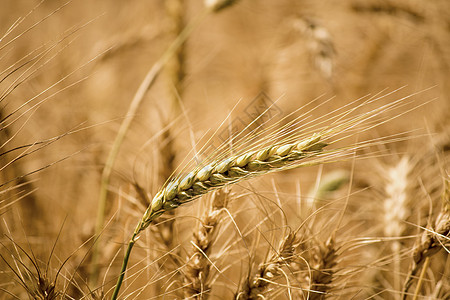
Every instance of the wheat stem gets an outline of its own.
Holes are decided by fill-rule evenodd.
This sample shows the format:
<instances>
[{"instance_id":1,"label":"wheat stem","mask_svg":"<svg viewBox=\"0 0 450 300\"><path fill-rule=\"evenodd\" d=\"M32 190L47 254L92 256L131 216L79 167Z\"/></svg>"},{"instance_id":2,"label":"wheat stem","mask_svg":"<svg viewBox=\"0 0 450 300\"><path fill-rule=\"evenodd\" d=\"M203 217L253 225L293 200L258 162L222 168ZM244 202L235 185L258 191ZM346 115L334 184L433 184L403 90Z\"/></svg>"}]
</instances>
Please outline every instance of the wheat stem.
<instances>
[{"instance_id":1,"label":"wheat stem","mask_svg":"<svg viewBox=\"0 0 450 300\"><path fill-rule=\"evenodd\" d=\"M125 253L122 265L120 274L119 275L118 280L111 299L117 299L118 294L124 278L129 258L131 254L132 249L138 237L137 238L138 233L135 232L132 236L128 244L127 249Z\"/></svg>"},{"instance_id":2,"label":"wheat stem","mask_svg":"<svg viewBox=\"0 0 450 300\"><path fill-rule=\"evenodd\" d=\"M425 273L428 267L430 259L430 257L427 257L425 260L420 276L415 290L414 296L412 300L417 300L418 295L420 291Z\"/></svg>"}]
</instances>

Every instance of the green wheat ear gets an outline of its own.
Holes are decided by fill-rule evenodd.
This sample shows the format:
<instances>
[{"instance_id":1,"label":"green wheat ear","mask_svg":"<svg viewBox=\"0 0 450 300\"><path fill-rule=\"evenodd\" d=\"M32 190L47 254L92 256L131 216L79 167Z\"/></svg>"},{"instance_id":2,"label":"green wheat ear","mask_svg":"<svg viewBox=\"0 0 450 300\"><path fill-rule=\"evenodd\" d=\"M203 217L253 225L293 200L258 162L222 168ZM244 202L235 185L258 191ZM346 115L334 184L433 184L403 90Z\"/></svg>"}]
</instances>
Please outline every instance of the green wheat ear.
<instances>
[{"instance_id":1,"label":"green wheat ear","mask_svg":"<svg viewBox=\"0 0 450 300\"><path fill-rule=\"evenodd\" d=\"M236 157L231 157L216 161L190 172L185 177L173 179L160 190L155 196L135 230L136 235L148 227L153 220L167 211L174 209L183 204L191 201L199 197L216 189L267 173L281 170L293 165L300 167L305 159L313 157L322 152L327 143L321 142L322 137L320 133L315 133L310 137L295 143L284 144L271 146L263 149L246 152Z\"/></svg>"}]
</instances>

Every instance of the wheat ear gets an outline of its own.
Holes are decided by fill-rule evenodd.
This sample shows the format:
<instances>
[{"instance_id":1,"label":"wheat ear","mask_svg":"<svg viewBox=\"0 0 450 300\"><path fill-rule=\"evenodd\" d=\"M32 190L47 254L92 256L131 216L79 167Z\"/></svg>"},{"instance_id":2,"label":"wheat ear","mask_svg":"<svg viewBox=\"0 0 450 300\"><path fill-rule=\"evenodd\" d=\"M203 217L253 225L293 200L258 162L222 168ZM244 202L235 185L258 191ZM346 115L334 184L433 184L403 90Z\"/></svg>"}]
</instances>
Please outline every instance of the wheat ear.
<instances>
[{"instance_id":1,"label":"wheat ear","mask_svg":"<svg viewBox=\"0 0 450 300\"><path fill-rule=\"evenodd\" d=\"M331 79L333 74L333 65L336 53L332 38L327 28L321 25L312 19L307 17L302 17L295 20L293 23L294 28L298 30L307 37L307 47L310 52L316 67L321 74L323 76L327 79Z\"/></svg>"},{"instance_id":2,"label":"wheat ear","mask_svg":"<svg viewBox=\"0 0 450 300\"><path fill-rule=\"evenodd\" d=\"M333 278L334 271L333 270L337 262L337 256L334 238L330 237L326 243L319 243L318 248L313 256L313 261L311 267L312 269L310 275L310 288L309 299L314 300L325 299L327 292L331 289L331 285Z\"/></svg>"},{"instance_id":3,"label":"wheat ear","mask_svg":"<svg viewBox=\"0 0 450 300\"><path fill-rule=\"evenodd\" d=\"M244 286L236 296L236 299L265 299L264 294L270 283L280 275L282 267L291 263L294 257L295 245L298 241L295 233L289 233L281 242L278 252L272 255L268 261L260 265L256 274L253 278L249 278Z\"/></svg>"},{"instance_id":4,"label":"wheat ear","mask_svg":"<svg viewBox=\"0 0 450 300\"><path fill-rule=\"evenodd\" d=\"M136 235L149 226L153 220L167 211L174 209L183 204L191 201L213 190L270 172L271 171L279 170L293 164L300 166L302 160L315 156L320 153L327 144L320 141L321 139L321 134L317 133L308 138L297 143L293 143L276 146L271 146L265 149L246 152L239 156L225 159L217 161L191 172L183 178L177 178L171 181L155 195L151 204L146 211L142 219L134 231Z\"/></svg>"},{"instance_id":5,"label":"wheat ear","mask_svg":"<svg viewBox=\"0 0 450 300\"><path fill-rule=\"evenodd\" d=\"M404 285L403 295L403 299L406 299L408 290L412 284L413 279L422 266L425 270L429 262L430 258L443 248L447 249L450 244L450 176L447 175L443 197L442 209L435 221L435 228L427 228L422 235L419 243L415 247L413 253L413 262Z\"/></svg>"},{"instance_id":6,"label":"wheat ear","mask_svg":"<svg viewBox=\"0 0 450 300\"><path fill-rule=\"evenodd\" d=\"M408 208L409 198L408 191L410 183L409 176L413 166L409 158L405 156L395 165L383 169L383 172L379 172L385 177L385 187L384 185L385 198L383 202L383 215L384 227L383 225L384 236L389 237L400 237L404 234L405 228L404 221L407 219L409 210ZM401 282L399 276L401 273L400 267L401 257L400 258L401 243L398 239L391 242L391 249L394 258L393 262L394 272L393 286L396 291L401 291Z\"/></svg>"},{"instance_id":7,"label":"wheat ear","mask_svg":"<svg viewBox=\"0 0 450 300\"><path fill-rule=\"evenodd\" d=\"M407 216L407 191L409 183L408 181L408 177L412 167L408 157L403 157L396 165L386 168L388 169L384 172L385 180L385 186L384 188L386 197L384 201L384 234L388 237L398 237L402 235L405 226L403 223ZM392 245L392 249L394 252L399 251L400 244L397 240Z\"/></svg>"},{"instance_id":8,"label":"wheat ear","mask_svg":"<svg viewBox=\"0 0 450 300\"><path fill-rule=\"evenodd\" d=\"M229 190L223 189L214 193L210 208L201 219L199 225L194 231L191 243L193 246L189 254L189 259L184 270L185 278L184 282L185 282L187 286L184 290L185 297L191 299L207 299L210 286L208 280L211 264L210 260L208 257L211 252L211 248L216 238L222 213L227 206L229 195Z\"/></svg>"}]
</instances>

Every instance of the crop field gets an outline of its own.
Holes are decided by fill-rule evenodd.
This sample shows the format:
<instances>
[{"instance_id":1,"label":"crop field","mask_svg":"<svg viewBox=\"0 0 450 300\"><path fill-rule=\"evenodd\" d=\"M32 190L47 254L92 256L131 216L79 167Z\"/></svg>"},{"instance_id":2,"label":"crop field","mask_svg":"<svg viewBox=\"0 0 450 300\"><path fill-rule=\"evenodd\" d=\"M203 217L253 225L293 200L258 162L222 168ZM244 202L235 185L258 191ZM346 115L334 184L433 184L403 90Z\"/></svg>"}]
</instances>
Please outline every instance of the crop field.
<instances>
[{"instance_id":1,"label":"crop field","mask_svg":"<svg viewBox=\"0 0 450 300\"><path fill-rule=\"evenodd\" d=\"M7 299L240 299L450 299L450 2L409 0L279 0L143 0L123 1L101 0L1 0L0 11L0 300Z\"/></svg>"}]
</instances>

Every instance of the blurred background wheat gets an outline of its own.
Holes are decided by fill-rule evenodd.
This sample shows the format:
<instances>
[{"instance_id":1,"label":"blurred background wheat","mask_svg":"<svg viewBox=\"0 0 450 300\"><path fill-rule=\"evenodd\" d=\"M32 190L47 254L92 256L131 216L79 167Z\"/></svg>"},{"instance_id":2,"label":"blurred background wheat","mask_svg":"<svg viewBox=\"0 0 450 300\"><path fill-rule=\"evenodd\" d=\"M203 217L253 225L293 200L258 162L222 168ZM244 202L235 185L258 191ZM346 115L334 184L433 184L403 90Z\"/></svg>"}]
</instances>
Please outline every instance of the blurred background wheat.
<instances>
[{"instance_id":1,"label":"blurred background wheat","mask_svg":"<svg viewBox=\"0 0 450 300\"><path fill-rule=\"evenodd\" d=\"M363 107L367 111L412 94L415 104L384 118L393 120L354 136L354 142L392 136L393 143L378 143L367 153L357 152L345 161L271 174L215 192L161 216L142 234L133 253L119 299L258 299L450 299L450 274L449 249L450 211L448 162L450 145L450 2L446 0L427 1L409 0L250 1L242 0L204 14L206 5L200 0L111 1L3 0L0 4L0 103L1 107L0 206L1 222L0 299L110 299L118 276L126 243L154 195L171 175L185 172L186 161L195 157L199 161L217 153L219 147L250 124L281 126L288 124L300 107L316 108L308 114L308 122L339 109L358 98L384 96L381 100ZM104 219L98 226L99 195L108 157L122 123L128 116L133 118L108 177ZM175 49L142 97L138 110L130 116L129 106L148 71L163 58L172 42L191 26L184 43Z\"/></svg>"}]
</instances>

